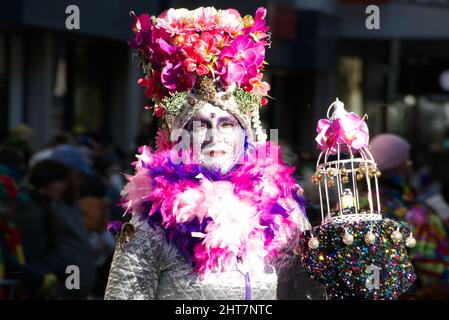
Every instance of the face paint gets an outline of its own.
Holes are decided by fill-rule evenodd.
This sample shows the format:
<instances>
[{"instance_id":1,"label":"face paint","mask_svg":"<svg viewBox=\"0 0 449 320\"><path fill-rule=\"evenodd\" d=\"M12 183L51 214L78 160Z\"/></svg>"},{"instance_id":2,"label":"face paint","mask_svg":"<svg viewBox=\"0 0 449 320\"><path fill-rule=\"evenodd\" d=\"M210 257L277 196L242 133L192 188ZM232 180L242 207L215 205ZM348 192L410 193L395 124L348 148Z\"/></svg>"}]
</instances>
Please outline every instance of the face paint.
<instances>
[{"instance_id":1,"label":"face paint","mask_svg":"<svg viewBox=\"0 0 449 320\"><path fill-rule=\"evenodd\" d=\"M235 117L230 113L210 104L205 104L202 108L198 110L186 126L186 128L191 134L194 161L211 170L220 171L223 175L231 170L244 154L245 131Z\"/></svg>"}]
</instances>

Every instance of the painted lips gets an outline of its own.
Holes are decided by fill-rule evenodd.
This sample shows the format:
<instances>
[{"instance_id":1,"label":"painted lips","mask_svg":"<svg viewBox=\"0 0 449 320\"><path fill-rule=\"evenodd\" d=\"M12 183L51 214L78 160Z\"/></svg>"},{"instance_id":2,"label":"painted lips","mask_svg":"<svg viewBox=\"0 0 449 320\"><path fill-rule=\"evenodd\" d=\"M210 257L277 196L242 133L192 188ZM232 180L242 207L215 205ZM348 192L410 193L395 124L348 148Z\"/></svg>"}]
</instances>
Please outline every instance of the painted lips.
<instances>
[{"instance_id":1,"label":"painted lips","mask_svg":"<svg viewBox=\"0 0 449 320\"><path fill-rule=\"evenodd\" d=\"M223 150L212 150L209 152L209 156L212 157L220 157L225 155L227 153Z\"/></svg>"}]
</instances>

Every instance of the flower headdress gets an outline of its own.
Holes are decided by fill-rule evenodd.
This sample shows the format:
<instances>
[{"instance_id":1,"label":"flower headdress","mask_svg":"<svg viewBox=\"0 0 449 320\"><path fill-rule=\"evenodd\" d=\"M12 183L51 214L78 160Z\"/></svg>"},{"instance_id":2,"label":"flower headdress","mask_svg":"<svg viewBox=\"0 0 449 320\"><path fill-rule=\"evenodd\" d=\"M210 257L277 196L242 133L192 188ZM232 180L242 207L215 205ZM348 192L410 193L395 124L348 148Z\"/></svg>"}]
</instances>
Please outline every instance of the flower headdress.
<instances>
[{"instance_id":1,"label":"flower headdress","mask_svg":"<svg viewBox=\"0 0 449 320\"><path fill-rule=\"evenodd\" d=\"M133 29L136 37L128 43L132 47L138 49L144 74L138 82L145 90L145 96L154 101L153 109L156 116L164 118L170 130L182 128L198 109L205 103L210 103L232 113L241 123L252 141L264 141L267 137L262 131L259 116L259 107L267 103L267 93L270 88L269 84L262 81L265 62L265 47L269 45L268 27L265 22L266 8L258 8L254 18L248 15L242 18L239 12L233 9L217 10L212 7L201 7L195 10L179 9L169 9L157 17L144 14L137 16L132 13L135 19ZM257 135L254 140L253 129Z\"/></svg>"}]
</instances>

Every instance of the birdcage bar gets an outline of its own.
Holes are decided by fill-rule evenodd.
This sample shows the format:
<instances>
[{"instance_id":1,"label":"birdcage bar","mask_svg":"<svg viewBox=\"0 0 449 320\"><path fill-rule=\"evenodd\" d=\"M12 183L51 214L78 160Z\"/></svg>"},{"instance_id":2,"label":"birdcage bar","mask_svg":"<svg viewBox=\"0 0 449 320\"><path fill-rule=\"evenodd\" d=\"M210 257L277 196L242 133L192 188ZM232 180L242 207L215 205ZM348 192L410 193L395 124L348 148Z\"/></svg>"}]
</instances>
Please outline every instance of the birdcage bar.
<instances>
[{"instance_id":1,"label":"birdcage bar","mask_svg":"<svg viewBox=\"0 0 449 320\"><path fill-rule=\"evenodd\" d=\"M354 156L352 152L351 148L348 148L348 151L350 155L351 173L353 185L353 191L356 199L355 212L357 214L359 213L360 207L358 190L355 172L354 165Z\"/></svg>"},{"instance_id":2,"label":"birdcage bar","mask_svg":"<svg viewBox=\"0 0 449 320\"><path fill-rule=\"evenodd\" d=\"M375 185L376 198L377 206L377 210L380 214L381 210L380 199L378 183L378 179L375 175L374 177ZM360 151L363 152L364 156L369 159L373 166L373 168L378 169L377 166L377 165L374 160L374 158L369 150L365 148L364 148Z\"/></svg>"},{"instance_id":3,"label":"birdcage bar","mask_svg":"<svg viewBox=\"0 0 449 320\"><path fill-rule=\"evenodd\" d=\"M321 223L323 223L324 219L324 210L323 199L322 194L321 181L318 181L319 193L320 199L321 217L322 218ZM317 160L316 168L318 168L319 163L323 155L323 152L321 152ZM315 175L317 173L316 171Z\"/></svg>"},{"instance_id":4,"label":"birdcage bar","mask_svg":"<svg viewBox=\"0 0 449 320\"><path fill-rule=\"evenodd\" d=\"M322 196L321 181L318 185L319 191L320 202L321 216L321 222L322 224L325 218L324 215L324 207L322 201Z\"/></svg>"},{"instance_id":5,"label":"birdcage bar","mask_svg":"<svg viewBox=\"0 0 449 320\"><path fill-rule=\"evenodd\" d=\"M343 215L342 201L341 197L342 193L341 178L339 164L340 166L340 145L338 142L337 147L337 161L335 165L335 169L337 173L336 175L337 185L338 198L340 215Z\"/></svg>"},{"instance_id":6,"label":"birdcage bar","mask_svg":"<svg viewBox=\"0 0 449 320\"><path fill-rule=\"evenodd\" d=\"M330 205L328 189L327 174L326 170L324 170L324 174L323 174L325 182L324 185L326 196L327 213L329 217L331 214ZM325 158L325 162L327 162L328 154L328 152L330 151L326 150L324 158Z\"/></svg>"}]
</instances>

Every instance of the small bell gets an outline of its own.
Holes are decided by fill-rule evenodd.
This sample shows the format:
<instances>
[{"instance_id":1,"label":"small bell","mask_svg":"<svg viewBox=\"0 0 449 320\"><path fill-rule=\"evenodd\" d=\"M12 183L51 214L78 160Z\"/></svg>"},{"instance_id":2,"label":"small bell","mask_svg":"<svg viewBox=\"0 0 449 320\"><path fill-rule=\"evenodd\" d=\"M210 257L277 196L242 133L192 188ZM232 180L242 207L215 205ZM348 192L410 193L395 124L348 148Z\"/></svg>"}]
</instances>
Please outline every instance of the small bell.
<instances>
[{"instance_id":1,"label":"small bell","mask_svg":"<svg viewBox=\"0 0 449 320\"><path fill-rule=\"evenodd\" d=\"M392 233L391 237L394 243L397 243L401 241L403 236L402 235L402 234L399 229L399 226L398 229L397 229Z\"/></svg>"},{"instance_id":2,"label":"small bell","mask_svg":"<svg viewBox=\"0 0 449 320\"><path fill-rule=\"evenodd\" d=\"M319 244L318 238L317 240L316 238L312 236L310 240L308 241L308 245L310 249L314 250L318 248Z\"/></svg>"},{"instance_id":3,"label":"small bell","mask_svg":"<svg viewBox=\"0 0 449 320\"><path fill-rule=\"evenodd\" d=\"M381 170L380 172L377 168L374 174L374 175L376 178L380 178L381 176Z\"/></svg>"},{"instance_id":4,"label":"small bell","mask_svg":"<svg viewBox=\"0 0 449 320\"><path fill-rule=\"evenodd\" d=\"M345 243L347 245L351 245L353 243L354 239L353 235L351 234L345 229L345 235L343 237L343 243Z\"/></svg>"},{"instance_id":5,"label":"small bell","mask_svg":"<svg viewBox=\"0 0 449 320\"><path fill-rule=\"evenodd\" d=\"M376 238L374 232L373 234L371 230L365 235L365 240L366 244L370 244L374 242Z\"/></svg>"},{"instance_id":6,"label":"small bell","mask_svg":"<svg viewBox=\"0 0 449 320\"><path fill-rule=\"evenodd\" d=\"M410 248L411 248L415 247L416 243L416 240L411 233L410 234L406 239L406 246Z\"/></svg>"}]
</instances>

